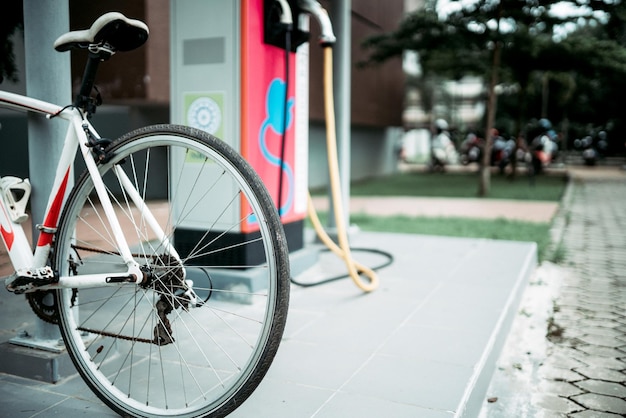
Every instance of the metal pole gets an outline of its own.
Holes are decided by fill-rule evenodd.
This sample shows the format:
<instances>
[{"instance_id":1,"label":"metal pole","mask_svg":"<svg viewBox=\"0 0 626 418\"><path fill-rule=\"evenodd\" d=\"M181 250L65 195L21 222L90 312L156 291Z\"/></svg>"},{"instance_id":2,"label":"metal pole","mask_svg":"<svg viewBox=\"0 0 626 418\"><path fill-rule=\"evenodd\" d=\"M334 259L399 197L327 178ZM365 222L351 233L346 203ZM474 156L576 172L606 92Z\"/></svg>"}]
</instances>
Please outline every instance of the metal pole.
<instances>
[{"instance_id":1,"label":"metal pole","mask_svg":"<svg viewBox=\"0 0 626 418\"><path fill-rule=\"evenodd\" d=\"M330 15L337 40L333 48L333 87L335 95L335 110L340 181L344 211L345 223L349 230L350 220L350 209L349 200L350 196L351 146L351 4L351 0L332 1ZM329 211L329 228L336 228L332 211Z\"/></svg>"},{"instance_id":2,"label":"metal pole","mask_svg":"<svg viewBox=\"0 0 626 418\"><path fill-rule=\"evenodd\" d=\"M62 105L71 104L71 77L70 54L56 52L52 46L56 37L69 30L69 0L42 1L38 0L24 0L24 36L26 71L26 90L28 96ZM38 115L28 114L29 177L33 190L31 201L31 214L33 221L33 240L37 240L38 234L35 224L42 222L49 194L52 188L57 162L61 152L67 126L60 120L48 120ZM34 340L48 341L57 340L61 337L57 326L37 319L37 328Z\"/></svg>"}]
</instances>

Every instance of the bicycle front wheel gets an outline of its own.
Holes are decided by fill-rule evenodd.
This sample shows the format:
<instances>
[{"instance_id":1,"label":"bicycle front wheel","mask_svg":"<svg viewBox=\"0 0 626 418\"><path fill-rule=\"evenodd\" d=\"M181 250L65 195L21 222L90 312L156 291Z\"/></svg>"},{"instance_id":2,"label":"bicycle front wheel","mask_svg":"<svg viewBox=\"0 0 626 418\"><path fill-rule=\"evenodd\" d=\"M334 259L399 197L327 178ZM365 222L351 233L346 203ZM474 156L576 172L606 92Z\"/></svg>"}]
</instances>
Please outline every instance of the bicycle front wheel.
<instances>
[{"instance_id":1,"label":"bicycle front wheel","mask_svg":"<svg viewBox=\"0 0 626 418\"><path fill-rule=\"evenodd\" d=\"M60 328L68 351L78 371L89 386L105 403L120 414L145 417L175 417L224 416L241 404L260 383L275 355L284 329L288 307L289 281L288 255L283 229L269 194L251 167L225 143L201 131L175 125L160 125L133 131L114 142L107 150L106 157L99 170L134 259L141 266L144 276L141 284L119 284L57 291ZM86 172L77 182L68 199L59 224L53 262L60 275L110 274L112 278L118 277L126 268L90 176Z\"/></svg>"}]
</instances>

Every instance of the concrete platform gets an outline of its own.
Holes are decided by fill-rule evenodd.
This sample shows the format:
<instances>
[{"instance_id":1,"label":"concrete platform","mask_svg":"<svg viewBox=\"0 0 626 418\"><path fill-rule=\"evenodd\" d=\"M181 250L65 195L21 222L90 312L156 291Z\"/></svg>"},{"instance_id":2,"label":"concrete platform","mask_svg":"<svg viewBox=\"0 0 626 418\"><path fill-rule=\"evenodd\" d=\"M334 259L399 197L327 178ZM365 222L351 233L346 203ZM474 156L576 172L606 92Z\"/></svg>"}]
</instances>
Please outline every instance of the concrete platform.
<instances>
[{"instance_id":1,"label":"concrete platform","mask_svg":"<svg viewBox=\"0 0 626 418\"><path fill-rule=\"evenodd\" d=\"M347 279L316 287L293 287L287 330L275 361L266 378L250 399L230 416L235 417L377 417L476 417L480 411L498 355L505 340L521 294L536 264L536 245L530 243L360 232L352 237L352 246L388 251L394 258L394 263L379 272L381 287L370 294L364 294ZM100 416L115 416L93 396L77 376L67 376L54 385L0 373L0 406L3 416L28 417L74 416L85 413L96 413ZM0 342L31 325L34 317L20 297L0 291ZM323 253L315 266L296 277L300 282L314 282L344 271L341 261L329 253ZM356 252L354 258L371 267L385 261L380 255Z\"/></svg>"}]
</instances>

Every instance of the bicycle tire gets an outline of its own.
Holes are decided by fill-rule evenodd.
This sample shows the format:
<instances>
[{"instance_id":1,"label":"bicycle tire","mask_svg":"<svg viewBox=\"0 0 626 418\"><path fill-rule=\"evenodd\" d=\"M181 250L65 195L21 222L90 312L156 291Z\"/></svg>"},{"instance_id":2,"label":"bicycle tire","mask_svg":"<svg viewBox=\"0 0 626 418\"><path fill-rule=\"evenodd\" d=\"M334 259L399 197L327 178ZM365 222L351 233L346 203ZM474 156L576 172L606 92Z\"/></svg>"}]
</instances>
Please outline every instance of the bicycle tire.
<instances>
[{"instance_id":1,"label":"bicycle tire","mask_svg":"<svg viewBox=\"0 0 626 418\"><path fill-rule=\"evenodd\" d=\"M257 174L243 158L224 142L202 131L178 125L158 125L134 130L113 142L106 150L106 162L100 164L99 169L135 257L144 271L144 285L124 284L83 289L62 289L57 291L60 329L70 357L84 381L103 402L120 414L143 417L222 417L233 411L249 397L264 377L277 351L285 325L289 298L289 275L288 254L283 228L269 194ZM69 195L60 220L53 259L54 271L72 275L97 272L115 273L118 265L125 269L100 209L89 172L84 172ZM180 254L180 262L164 250L164 244L148 232L147 221L130 197L121 188L114 167L122 168L146 202L159 217L159 223ZM164 169L154 159L165 157L169 187L166 202L148 199L151 169ZM249 234L235 233L235 244L231 233L250 218L257 221L259 231ZM232 252L247 248L250 254L241 257ZM196 295L189 295L189 277L196 281L192 287ZM241 207L250 207L242 216L233 214ZM189 238L186 223L193 223L193 232ZM244 263L254 257L254 267Z\"/></svg>"}]
</instances>

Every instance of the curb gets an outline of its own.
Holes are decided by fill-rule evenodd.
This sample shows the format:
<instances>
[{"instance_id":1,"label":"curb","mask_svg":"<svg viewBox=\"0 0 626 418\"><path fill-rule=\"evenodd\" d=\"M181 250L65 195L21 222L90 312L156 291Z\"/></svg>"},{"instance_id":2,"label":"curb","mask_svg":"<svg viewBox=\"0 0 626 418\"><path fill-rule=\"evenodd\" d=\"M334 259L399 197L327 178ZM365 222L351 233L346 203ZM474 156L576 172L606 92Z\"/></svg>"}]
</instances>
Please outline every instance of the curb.
<instances>
[{"instance_id":1,"label":"curb","mask_svg":"<svg viewBox=\"0 0 626 418\"><path fill-rule=\"evenodd\" d=\"M560 248L562 248L564 234L569 222L569 214L575 186L575 180L569 173L566 187L558 209L551 226L550 231L551 240L546 252L545 260L548 260L556 262L555 259Z\"/></svg>"}]
</instances>

